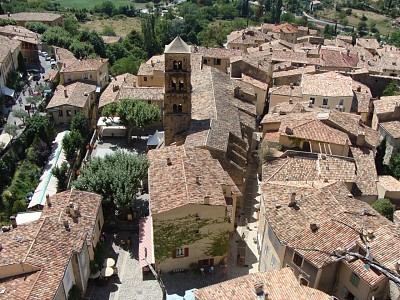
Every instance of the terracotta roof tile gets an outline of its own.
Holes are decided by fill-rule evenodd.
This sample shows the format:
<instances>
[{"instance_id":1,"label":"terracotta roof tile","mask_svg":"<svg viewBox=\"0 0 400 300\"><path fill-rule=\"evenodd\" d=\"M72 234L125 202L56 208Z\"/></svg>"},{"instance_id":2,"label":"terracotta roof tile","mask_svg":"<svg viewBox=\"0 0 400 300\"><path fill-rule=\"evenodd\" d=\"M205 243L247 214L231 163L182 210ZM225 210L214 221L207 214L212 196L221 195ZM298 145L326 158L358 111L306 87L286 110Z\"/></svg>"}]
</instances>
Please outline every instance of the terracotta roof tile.
<instances>
[{"instance_id":1,"label":"terracotta roof tile","mask_svg":"<svg viewBox=\"0 0 400 300\"><path fill-rule=\"evenodd\" d=\"M383 122L379 124L383 129L395 139L399 139L400 137L400 121L392 121L388 122Z\"/></svg>"},{"instance_id":2,"label":"terracotta roof tile","mask_svg":"<svg viewBox=\"0 0 400 300\"><path fill-rule=\"evenodd\" d=\"M377 196L377 187L376 183L378 178L375 163L375 154L371 149L365 148L351 147L351 152L354 158L356 164L357 170L357 176L356 185L354 186L352 191L354 195L368 195Z\"/></svg>"},{"instance_id":3,"label":"terracotta roof tile","mask_svg":"<svg viewBox=\"0 0 400 300\"><path fill-rule=\"evenodd\" d=\"M47 13L33 12L22 12L18 13L14 13L10 15L10 17L6 14L0 15L1 20L2 19L10 19L18 21L54 21L62 17L60 14Z\"/></svg>"},{"instance_id":4,"label":"terracotta roof tile","mask_svg":"<svg viewBox=\"0 0 400 300\"><path fill-rule=\"evenodd\" d=\"M119 100L119 95L124 86L131 87L136 87L137 77L134 75L127 73L116 76L115 78L106 88L102 93L99 100L99 108L101 108L110 103L115 102Z\"/></svg>"},{"instance_id":5,"label":"terracotta roof tile","mask_svg":"<svg viewBox=\"0 0 400 300\"><path fill-rule=\"evenodd\" d=\"M149 192L151 196L151 203L150 210L153 215L159 213L192 203L195 204L204 204L204 196L209 196L210 205L217 205L228 206L221 187L224 185L233 187L233 193L239 194L239 192L229 175L223 169L218 161L212 157L208 150L196 148L185 148L185 146L171 146L160 149L148 151L148 157L150 161L149 174ZM171 162L169 166L168 160ZM197 184L197 177L199 181Z\"/></svg>"},{"instance_id":6,"label":"terracotta roof tile","mask_svg":"<svg viewBox=\"0 0 400 300\"><path fill-rule=\"evenodd\" d=\"M400 191L400 181L399 181L395 178L391 176L387 175L388 176L380 176L378 177L379 181L379 184L385 188L385 190L390 191Z\"/></svg>"},{"instance_id":7,"label":"terracotta roof tile","mask_svg":"<svg viewBox=\"0 0 400 300\"><path fill-rule=\"evenodd\" d=\"M66 59L62 60L62 65L60 71L65 73L74 72L95 71L99 70L103 65L108 63L108 59L100 58L102 59L85 59L81 60L73 59Z\"/></svg>"},{"instance_id":8,"label":"terracotta roof tile","mask_svg":"<svg viewBox=\"0 0 400 300\"><path fill-rule=\"evenodd\" d=\"M378 115L381 114L389 113L394 112L396 106L400 105L400 96L384 96L386 97L381 97L380 100L375 100L374 103L374 113Z\"/></svg>"},{"instance_id":9,"label":"terracotta roof tile","mask_svg":"<svg viewBox=\"0 0 400 300\"><path fill-rule=\"evenodd\" d=\"M307 300L311 299L316 300L329 300L333 298L321 291L300 285L293 272L288 268L284 268L279 270L271 270L267 272L260 272L242 276L226 281L196 290L194 293L197 300L230 300L234 299L249 300L257 300L261 298L255 293L255 285L262 283L262 289L264 294L268 293L268 299L273 300Z\"/></svg>"},{"instance_id":10,"label":"terracotta roof tile","mask_svg":"<svg viewBox=\"0 0 400 300\"><path fill-rule=\"evenodd\" d=\"M302 80L301 84L302 90L303 95L316 95L334 97L353 97L352 82L353 81L351 77L345 76L335 72L327 72L329 73L315 74L304 74Z\"/></svg>"},{"instance_id":11,"label":"terracotta roof tile","mask_svg":"<svg viewBox=\"0 0 400 300\"><path fill-rule=\"evenodd\" d=\"M91 93L95 91L96 85L79 82L75 82L67 85L61 85L57 86L53 96L47 106L46 109L57 107L64 105L70 105L70 106L83 108L85 105ZM65 95L65 91L67 91L67 98Z\"/></svg>"}]
</instances>

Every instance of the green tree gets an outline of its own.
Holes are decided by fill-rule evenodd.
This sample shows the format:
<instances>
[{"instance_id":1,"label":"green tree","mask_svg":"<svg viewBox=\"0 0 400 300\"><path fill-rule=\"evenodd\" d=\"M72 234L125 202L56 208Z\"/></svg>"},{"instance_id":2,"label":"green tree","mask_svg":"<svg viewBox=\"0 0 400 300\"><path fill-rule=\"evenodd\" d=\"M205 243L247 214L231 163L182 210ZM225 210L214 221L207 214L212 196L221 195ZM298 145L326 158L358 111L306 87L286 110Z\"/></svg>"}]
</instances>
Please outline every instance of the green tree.
<instances>
[{"instance_id":1,"label":"green tree","mask_svg":"<svg viewBox=\"0 0 400 300\"><path fill-rule=\"evenodd\" d=\"M389 84L388 84L383 92L383 96L392 96L399 95L400 93L400 88L398 86L396 81L393 81Z\"/></svg>"},{"instance_id":2,"label":"green tree","mask_svg":"<svg viewBox=\"0 0 400 300\"><path fill-rule=\"evenodd\" d=\"M392 156L390 160L389 167L392 174L395 177L399 180L400 178L400 153L399 153L392 155Z\"/></svg>"},{"instance_id":3,"label":"green tree","mask_svg":"<svg viewBox=\"0 0 400 300\"><path fill-rule=\"evenodd\" d=\"M42 101L42 97L38 95L34 95L32 96L26 97L26 102L32 105L36 108L37 105Z\"/></svg>"},{"instance_id":4,"label":"green tree","mask_svg":"<svg viewBox=\"0 0 400 300\"><path fill-rule=\"evenodd\" d=\"M90 54L94 53L94 46L86 42L82 42L75 40L70 44L69 50L73 53L75 57L80 58L87 58Z\"/></svg>"},{"instance_id":5,"label":"green tree","mask_svg":"<svg viewBox=\"0 0 400 300\"><path fill-rule=\"evenodd\" d=\"M64 18L64 27L65 31L69 33L72 36L77 36L79 33L79 24L77 19L69 17L65 17L67 18Z\"/></svg>"},{"instance_id":6,"label":"green tree","mask_svg":"<svg viewBox=\"0 0 400 300\"><path fill-rule=\"evenodd\" d=\"M67 181L68 177L67 174L68 168L68 164L65 162L63 162L60 167L57 166L52 169L52 175L56 177L58 181L57 186L57 191L60 192L66 190L67 186Z\"/></svg>"},{"instance_id":7,"label":"green tree","mask_svg":"<svg viewBox=\"0 0 400 300\"><path fill-rule=\"evenodd\" d=\"M130 154L122 151L118 151L113 155L108 155L104 158L94 158L90 161L81 169L81 173L79 177L72 185L78 189L96 193L102 195L104 200L113 202L117 208L122 208L127 207L135 202L137 190L140 185L140 180L147 178L147 172L149 163L145 156Z\"/></svg>"},{"instance_id":8,"label":"green tree","mask_svg":"<svg viewBox=\"0 0 400 300\"><path fill-rule=\"evenodd\" d=\"M111 120L116 116L118 115L119 107L118 103L114 102L112 102L104 107L102 112L102 116L107 117L105 118L110 118Z\"/></svg>"},{"instance_id":9,"label":"green tree","mask_svg":"<svg viewBox=\"0 0 400 300\"><path fill-rule=\"evenodd\" d=\"M119 114L121 122L127 127L128 141L130 140L132 131L135 128L142 128L151 124L159 120L161 115L158 107L154 104L150 105L144 102L139 100L127 99L121 99L119 106Z\"/></svg>"},{"instance_id":10,"label":"green tree","mask_svg":"<svg viewBox=\"0 0 400 300\"><path fill-rule=\"evenodd\" d=\"M290 23L294 23L296 20L295 16L293 14L289 13L285 13L281 15L281 17L280 22L283 23L287 22Z\"/></svg>"},{"instance_id":11,"label":"green tree","mask_svg":"<svg viewBox=\"0 0 400 300\"><path fill-rule=\"evenodd\" d=\"M81 147L83 143L83 139L81 134L77 131L73 130L69 132L69 134L64 137L62 141L62 145L65 156L68 161L72 161L75 157L77 152Z\"/></svg>"},{"instance_id":12,"label":"green tree","mask_svg":"<svg viewBox=\"0 0 400 300\"><path fill-rule=\"evenodd\" d=\"M23 200L17 200L13 203L12 210L12 214L14 215L18 213L19 212L25 212L27 208L27 203Z\"/></svg>"},{"instance_id":13,"label":"green tree","mask_svg":"<svg viewBox=\"0 0 400 300\"><path fill-rule=\"evenodd\" d=\"M87 18L87 13L85 11L81 10L76 12L75 11L75 16L78 21L81 22L85 22Z\"/></svg>"},{"instance_id":14,"label":"green tree","mask_svg":"<svg viewBox=\"0 0 400 300\"><path fill-rule=\"evenodd\" d=\"M18 110L13 110L12 112L13 116L20 119L23 125L25 125L27 119L29 118L29 114L26 110L22 109L16 109Z\"/></svg>"},{"instance_id":15,"label":"green tree","mask_svg":"<svg viewBox=\"0 0 400 300\"><path fill-rule=\"evenodd\" d=\"M365 22L366 21L369 19L364 15L366 14L363 14L361 18L360 19L360 20Z\"/></svg>"},{"instance_id":16,"label":"green tree","mask_svg":"<svg viewBox=\"0 0 400 300\"><path fill-rule=\"evenodd\" d=\"M49 28L49 26L43 23L39 22L26 22L25 27L30 30L37 33L42 34Z\"/></svg>"},{"instance_id":17,"label":"green tree","mask_svg":"<svg viewBox=\"0 0 400 300\"><path fill-rule=\"evenodd\" d=\"M18 65L18 71L25 76L27 75L27 69L26 64L24 58L22 54L22 52L19 52L17 57Z\"/></svg>"},{"instance_id":18,"label":"green tree","mask_svg":"<svg viewBox=\"0 0 400 300\"><path fill-rule=\"evenodd\" d=\"M372 204L372 208L373 208L383 216L392 221L393 221L393 214L395 210L395 206L393 205L389 199L383 198L384 199L379 199Z\"/></svg>"},{"instance_id":19,"label":"green tree","mask_svg":"<svg viewBox=\"0 0 400 300\"><path fill-rule=\"evenodd\" d=\"M155 31L156 23L158 16L156 13L150 11L150 12L141 18L141 22L142 34L146 37L143 42L143 49L146 51L149 58L158 53L161 53L161 45L159 44L157 36Z\"/></svg>"},{"instance_id":20,"label":"green tree","mask_svg":"<svg viewBox=\"0 0 400 300\"><path fill-rule=\"evenodd\" d=\"M360 36L361 36L365 35L368 28L367 27L367 23L364 21L360 21L358 24L357 29Z\"/></svg>"},{"instance_id":21,"label":"green tree","mask_svg":"<svg viewBox=\"0 0 400 300\"><path fill-rule=\"evenodd\" d=\"M385 136L378 147L377 147L375 159L375 163L378 175L387 175L388 173L388 168L384 163L384 158L386 154L386 138Z\"/></svg>"},{"instance_id":22,"label":"green tree","mask_svg":"<svg viewBox=\"0 0 400 300\"><path fill-rule=\"evenodd\" d=\"M115 5L110 1L105 1L100 4L101 5L95 6L95 12L102 13L103 13L110 17L112 16L115 10Z\"/></svg>"},{"instance_id":23,"label":"green tree","mask_svg":"<svg viewBox=\"0 0 400 300\"><path fill-rule=\"evenodd\" d=\"M17 132L18 128L16 125L12 124L6 124L3 129L5 133L7 133L12 136L12 140L13 139L17 136Z\"/></svg>"},{"instance_id":24,"label":"green tree","mask_svg":"<svg viewBox=\"0 0 400 300\"><path fill-rule=\"evenodd\" d=\"M42 34L41 41L47 44L64 48L69 48L73 40L69 32L60 27L56 26L52 27L51 27Z\"/></svg>"},{"instance_id":25,"label":"green tree","mask_svg":"<svg viewBox=\"0 0 400 300\"><path fill-rule=\"evenodd\" d=\"M91 131L89 121L81 111L80 111L72 118L71 123L70 130L79 132L84 140L88 139L89 136Z\"/></svg>"},{"instance_id":26,"label":"green tree","mask_svg":"<svg viewBox=\"0 0 400 300\"><path fill-rule=\"evenodd\" d=\"M93 30L91 31L82 31L80 34L79 39L81 42L85 42L90 44L93 46L95 53L96 53L101 57L106 57L106 50L104 42L100 35L95 31Z\"/></svg>"}]
</instances>

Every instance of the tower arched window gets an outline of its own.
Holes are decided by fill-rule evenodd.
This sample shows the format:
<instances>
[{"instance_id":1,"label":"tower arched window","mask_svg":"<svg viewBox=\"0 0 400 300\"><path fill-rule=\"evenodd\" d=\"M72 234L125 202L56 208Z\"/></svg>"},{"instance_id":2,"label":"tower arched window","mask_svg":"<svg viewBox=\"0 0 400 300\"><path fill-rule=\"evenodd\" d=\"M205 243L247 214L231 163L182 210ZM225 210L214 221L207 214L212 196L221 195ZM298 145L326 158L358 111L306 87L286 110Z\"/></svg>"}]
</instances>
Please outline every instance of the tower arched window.
<instances>
[{"instance_id":1,"label":"tower arched window","mask_svg":"<svg viewBox=\"0 0 400 300\"><path fill-rule=\"evenodd\" d=\"M178 113L182 113L182 104L179 104L177 110Z\"/></svg>"},{"instance_id":2,"label":"tower arched window","mask_svg":"<svg viewBox=\"0 0 400 300\"><path fill-rule=\"evenodd\" d=\"M177 83L176 79L173 78L171 81L171 87L172 91L176 91L177 89Z\"/></svg>"},{"instance_id":3,"label":"tower arched window","mask_svg":"<svg viewBox=\"0 0 400 300\"><path fill-rule=\"evenodd\" d=\"M173 106L173 113L177 113L178 111L177 105L175 103Z\"/></svg>"},{"instance_id":4,"label":"tower arched window","mask_svg":"<svg viewBox=\"0 0 400 300\"><path fill-rule=\"evenodd\" d=\"M184 89L184 82L181 78L181 80L179 80L179 91L183 91Z\"/></svg>"},{"instance_id":5,"label":"tower arched window","mask_svg":"<svg viewBox=\"0 0 400 300\"><path fill-rule=\"evenodd\" d=\"M175 59L173 62L173 70L178 70L178 63Z\"/></svg>"},{"instance_id":6,"label":"tower arched window","mask_svg":"<svg viewBox=\"0 0 400 300\"><path fill-rule=\"evenodd\" d=\"M183 65L182 62L183 61L178 61L178 70L182 70Z\"/></svg>"}]
</instances>

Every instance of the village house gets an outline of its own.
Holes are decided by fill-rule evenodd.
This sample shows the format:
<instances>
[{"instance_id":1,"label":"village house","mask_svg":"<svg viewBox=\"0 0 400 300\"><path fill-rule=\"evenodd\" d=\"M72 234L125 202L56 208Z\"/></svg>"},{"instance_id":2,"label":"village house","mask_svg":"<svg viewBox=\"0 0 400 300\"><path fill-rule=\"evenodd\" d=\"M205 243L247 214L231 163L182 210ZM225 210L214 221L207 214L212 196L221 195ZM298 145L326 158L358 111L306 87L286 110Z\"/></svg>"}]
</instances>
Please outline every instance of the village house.
<instances>
[{"instance_id":1,"label":"village house","mask_svg":"<svg viewBox=\"0 0 400 300\"><path fill-rule=\"evenodd\" d=\"M400 119L400 96L384 96L377 100L373 101L374 109L371 127L375 130L379 130L379 124L386 122L396 121Z\"/></svg>"},{"instance_id":2,"label":"village house","mask_svg":"<svg viewBox=\"0 0 400 300\"><path fill-rule=\"evenodd\" d=\"M12 39L18 40L22 43L21 47L21 51L24 58L25 62L28 66L31 65L35 65L35 66L40 64L39 59L39 45L41 44L40 39L40 35L21 26L16 26L8 25L6 26L0 27L0 35L6 36Z\"/></svg>"},{"instance_id":3,"label":"village house","mask_svg":"<svg viewBox=\"0 0 400 300\"><path fill-rule=\"evenodd\" d=\"M122 37L118 36L103 36L105 35L101 36L102 39L105 44L113 44L118 43L122 41Z\"/></svg>"},{"instance_id":4,"label":"village house","mask_svg":"<svg viewBox=\"0 0 400 300\"><path fill-rule=\"evenodd\" d=\"M13 98L15 91L12 89L7 87L6 84L7 78L11 71L17 70L18 66L18 55L21 51L21 42L17 40L14 40L4 36L0 36L0 96L7 96Z\"/></svg>"},{"instance_id":5,"label":"village house","mask_svg":"<svg viewBox=\"0 0 400 300\"><path fill-rule=\"evenodd\" d=\"M216 284L199 289L194 292L195 300L224 300L239 299L258 300L262 299L275 300L307 300L311 299L316 300L332 300L333 298L323 292L303 285L295 276L293 272L290 268L285 268L278 270L272 270L265 272L254 273L242 276Z\"/></svg>"},{"instance_id":6,"label":"village house","mask_svg":"<svg viewBox=\"0 0 400 300\"><path fill-rule=\"evenodd\" d=\"M266 181L262 185L262 197L260 211L260 222L258 230L258 241L260 257L259 271L289 267L293 270L294 274L303 285L317 289L334 296L341 300L350 299L387 299L389 291L389 278L382 272L386 268L392 272L398 272L399 251L398 247L399 239L396 228L391 222L374 210L366 203L354 198L344 183L336 182L321 187L309 182L295 185L290 182L281 181L271 182ZM272 170L263 169L273 176ZM268 174L263 174L263 179L268 178Z\"/></svg>"},{"instance_id":7,"label":"village house","mask_svg":"<svg viewBox=\"0 0 400 300\"><path fill-rule=\"evenodd\" d=\"M250 28L252 27L246 29L235 31L231 33L227 36L227 42L226 49L233 49L240 50L245 52L249 48L257 47L266 42L273 39L269 36L261 32L256 28Z\"/></svg>"},{"instance_id":8,"label":"village house","mask_svg":"<svg viewBox=\"0 0 400 300\"><path fill-rule=\"evenodd\" d=\"M302 37L309 36L317 36L317 30L311 30L305 26L296 26L289 23L276 24L265 23L261 25L261 31L266 34L271 33L273 34L274 38L284 40L292 44L296 44L298 39Z\"/></svg>"},{"instance_id":9,"label":"village house","mask_svg":"<svg viewBox=\"0 0 400 300\"><path fill-rule=\"evenodd\" d=\"M197 46L193 46L191 49L193 53L197 53L201 54L202 58L202 65L206 65L209 66L214 67L225 73L229 73L230 65L230 58L237 56L241 56L243 52L239 50L220 48L205 47Z\"/></svg>"},{"instance_id":10,"label":"village house","mask_svg":"<svg viewBox=\"0 0 400 300\"><path fill-rule=\"evenodd\" d=\"M60 193L47 198L47 204L43 209L41 217L37 220L17 226L13 218L11 228L3 227L3 231L0 235L1 247L0 258L0 287L3 299L68 299L68 294L73 285L77 286L82 292L86 290L90 273L89 261L94 259L94 249L97 245L104 221L100 196L92 193L73 190Z\"/></svg>"},{"instance_id":11,"label":"village house","mask_svg":"<svg viewBox=\"0 0 400 300\"><path fill-rule=\"evenodd\" d=\"M141 64L138 71L137 76L137 83L139 87L164 87L165 84L164 79L164 74L165 66L164 55L158 55L152 57L146 62Z\"/></svg>"},{"instance_id":12,"label":"village house","mask_svg":"<svg viewBox=\"0 0 400 300\"><path fill-rule=\"evenodd\" d=\"M97 96L95 85L82 82L76 82L65 85L58 85L53 96L48 104L46 108L47 111L52 117L54 124L59 125L67 125L71 123L72 118L80 112L82 112L87 119L94 125L97 119L97 110L95 101Z\"/></svg>"},{"instance_id":13,"label":"village house","mask_svg":"<svg viewBox=\"0 0 400 300\"><path fill-rule=\"evenodd\" d=\"M141 266L145 267L149 264L156 264L156 269L167 272L177 269L188 269L193 262L201 267L214 265L227 255L229 233L234 230L235 209L237 198L240 192L226 171L224 171L219 162L213 158L208 150L172 145L161 149L148 151L148 157L150 164L148 177L150 200L150 220L146 220L140 230L141 240L145 241L149 239L148 234L152 235L153 245L140 244L139 249L139 258ZM155 261L150 261L153 254ZM144 232L146 228L151 231ZM171 232L168 228L174 228Z\"/></svg>"},{"instance_id":14,"label":"village house","mask_svg":"<svg viewBox=\"0 0 400 300\"><path fill-rule=\"evenodd\" d=\"M378 177L377 187L378 191L378 198L381 199L385 198L390 200L396 207L396 209L400 209L400 182L395 178L389 175L383 175Z\"/></svg>"},{"instance_id":15,"label":"village house","mask_svg":"<svg viewBox=\"0 0 400 300\"><path fill-rule=\"evenodd\" d=\"M64 27L64 22L63 15L50 13L32 12L18 12L20 13L16 13L10 14L11 13L0 15L1 20L2 19L9 20L13 20L17 21L19 26L23 26L24 27L27 22L38 22L43 23L49 26L57 26Z\"/></svg>"}]
</instances>

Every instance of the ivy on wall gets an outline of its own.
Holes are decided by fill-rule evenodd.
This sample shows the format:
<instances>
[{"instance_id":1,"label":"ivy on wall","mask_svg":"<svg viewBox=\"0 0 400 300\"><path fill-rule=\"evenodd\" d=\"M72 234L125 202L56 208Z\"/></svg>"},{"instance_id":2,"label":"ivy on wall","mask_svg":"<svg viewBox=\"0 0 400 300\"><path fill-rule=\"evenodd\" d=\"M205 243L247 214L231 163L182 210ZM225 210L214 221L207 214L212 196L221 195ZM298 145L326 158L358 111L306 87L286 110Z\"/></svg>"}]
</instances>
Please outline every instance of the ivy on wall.
<instances>
[{"instance_id":1,"label":"ivy on wall","mask_svg":"<svg viewBox=\"0 0 400 300\"><path fill-rule=\"evenodd\" d=\"M229 231L227 230L225 231L220 231L213 234L210 234L209 237L211 240L210 246L204 252L206 255L214 257L215 256L221 256L225 255L228 251L229 243Z\"/></svg>"},{"instance_id":2,"label":"ivy on wall","mask_svg":"<svg viewBox=\"0 0 400 300\"><path fill-rule=\"evenodd\" d=\"M227 223L224 218L217 219L205 218L200 218L195 215L190 215L172 220L154 220L153 226L154 232L154 242L155 256L157 263L161 263L172 256L173 251L186 245L189 245L208 237L212 239L213 243L210 243L210 248L205 252L210 253L222 253L221 256L227 252L229 239L229 235L228 231L223 231L216 233L209 233L205 227L212 224L218 224ZM224 240L220 237L224 234L226 237L226 245L222 245ZM226 251L222 252L226 247Z\"/></svg>"}]
</instances>

